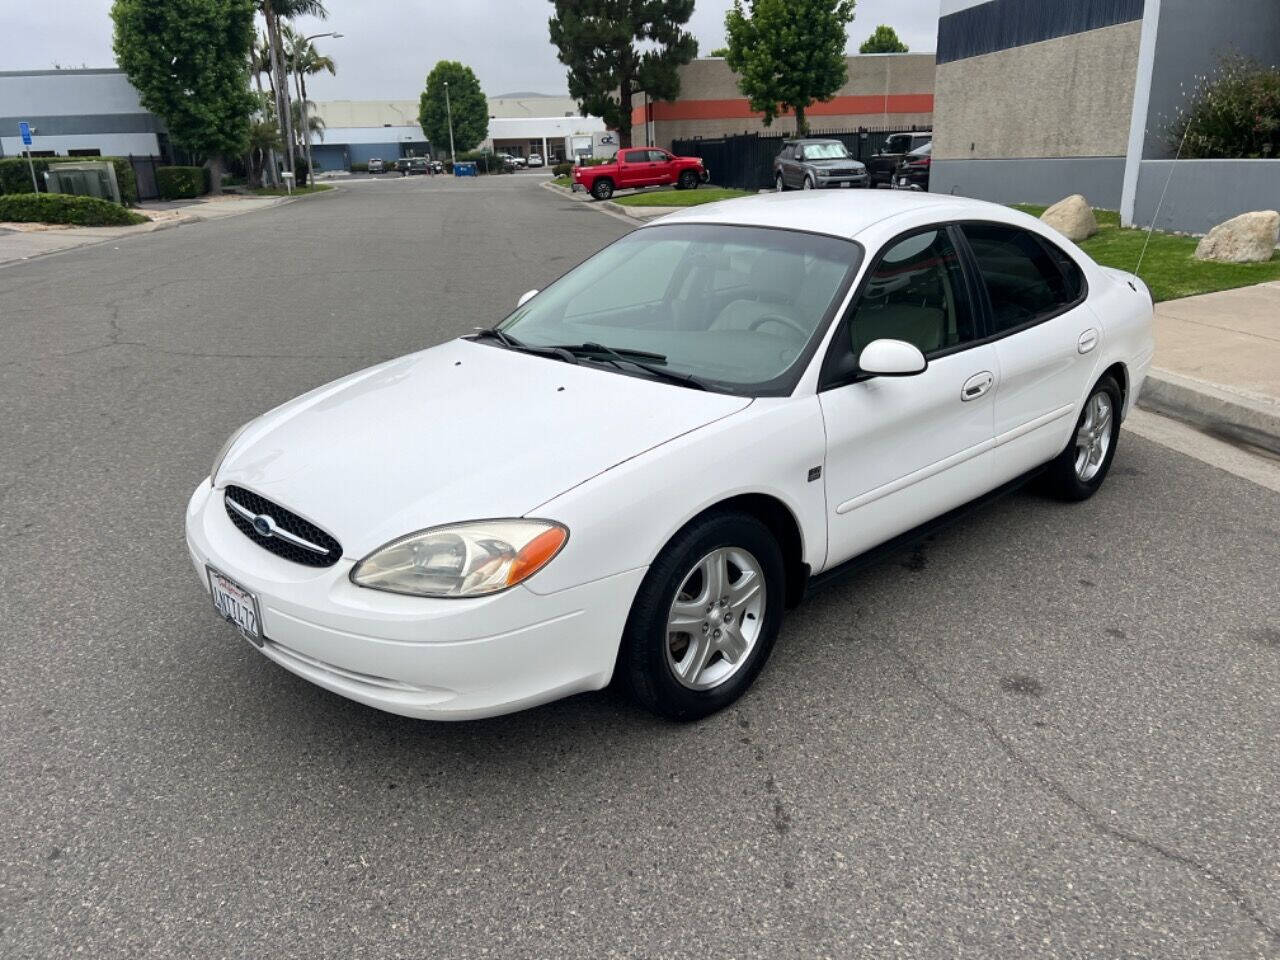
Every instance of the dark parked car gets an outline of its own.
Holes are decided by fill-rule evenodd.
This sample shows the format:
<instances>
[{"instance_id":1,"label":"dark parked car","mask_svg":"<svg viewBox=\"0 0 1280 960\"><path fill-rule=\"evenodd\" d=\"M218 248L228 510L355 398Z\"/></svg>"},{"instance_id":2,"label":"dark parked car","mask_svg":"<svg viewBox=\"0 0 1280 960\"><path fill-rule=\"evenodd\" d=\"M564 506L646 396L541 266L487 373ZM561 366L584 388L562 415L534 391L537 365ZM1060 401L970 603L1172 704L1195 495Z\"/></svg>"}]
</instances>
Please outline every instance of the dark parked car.
<instances>
[{"instance_id":1,"label":"dark parked car","mask_svg":"<svg viewBox=\"0 0 1280 960\"><path fill-rule=\"evenodd\" d=\"M911 151L900 165L897 172L894 186L900 189L906 189L927 191L929 187L929 178L931 166L931 158L932 142Z\"/></svg>"},{"instance_id":2,"label":"dark parked car","mask_svg":"<svg viewBox=\"0 0 1280 960\"><path fill-rule=\"evenodd\" d=\"M395 161L394 170L405 176L409 175L412 159L413 158L401 158Z\"/></svg>"},{"instance_id":3,"label":"dark parked car","mask_svg":"<svg viewBox=\"0 0 1280 960\"><path fill-rule=\"evenodd\" d=\"M425 158L418 157L410 159L409 164L408 171L410 175L428 175L433 173L429 160Z\"/></svg>"},{"instance_id":4,"label":"dark parked car","mask_svg":"<svg viewBox=\"0 0 1280 960\"><path fill-rule=\"evenodd\" d=\"M813 189L868 186L868 174L865 165L853 158L842 142L828 139L800 139L787 141L774 162L774 184L778 191L790 189Z\"/></svg>"},{"instance_id":5,"label":"dark parked car","mask_svg":"<svg viewBox=\"0 0 1280 960\"><path fill-rule=\"evenodd\" d=\"M892 185L899 166L908 154L920 147L932 142L933 136L932 131L926 132L900 133L889 136L880 152L868 158L867 165L870 177L871 186L883 185Z\"/></svg>"}]
</instances>

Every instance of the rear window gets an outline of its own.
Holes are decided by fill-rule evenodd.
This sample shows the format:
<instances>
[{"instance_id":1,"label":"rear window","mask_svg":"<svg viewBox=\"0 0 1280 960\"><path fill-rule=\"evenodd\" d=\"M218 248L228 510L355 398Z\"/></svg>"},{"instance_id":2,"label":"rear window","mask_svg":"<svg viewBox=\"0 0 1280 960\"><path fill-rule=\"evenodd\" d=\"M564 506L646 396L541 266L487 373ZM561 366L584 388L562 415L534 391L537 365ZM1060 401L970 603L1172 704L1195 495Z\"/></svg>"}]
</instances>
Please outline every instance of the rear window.
<instances>
[{"instance_id":1,"label":"rear window","mask_svg":"<svg viewBox=\"0 0 1280 960\"><path fill-rule=\"evenodd\" d=\"M1020 228L994 224L966 224L962 228L972 250L987 288L992 310L993 333L1002 333L1062 312L1078 300L1083 291L1083 279L1077 267L1069 277L1038 237ZM1065 253L1057 251L1065 259Z\"/></svg>"}]
</instances>

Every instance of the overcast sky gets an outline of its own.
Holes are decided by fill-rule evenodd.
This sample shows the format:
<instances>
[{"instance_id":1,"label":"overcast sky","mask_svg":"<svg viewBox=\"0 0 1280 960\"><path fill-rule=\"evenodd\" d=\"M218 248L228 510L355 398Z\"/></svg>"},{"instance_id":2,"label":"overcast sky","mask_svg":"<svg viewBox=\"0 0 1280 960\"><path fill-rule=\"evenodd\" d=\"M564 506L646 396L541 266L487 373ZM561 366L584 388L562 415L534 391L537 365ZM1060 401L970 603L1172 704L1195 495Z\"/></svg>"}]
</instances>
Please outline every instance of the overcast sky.
<instances>
[{"instance_id":1,"label":"overcast sky","mask_svg":"<svg viewBox=\"0 0 1280 960\"><path fill-rule=\"evenodd\" d=\"M422 91L429 68L440 59L460 60L474 68L488 96L520 91L560 94L567 92L564 70L548 40L547 21L554 9L548 0L410 0L396 3L383 0L325 0L330 13L328 21L303 20L300 24L308 34L329 30L344 33L343 39L318 39L315 44L335 59L339 73L309 81L309 95L317 99L412 99ZM0 70L112 66L110 0L52 0L43 4L0 0L0 36L7 38L0 59ZM893 26L913 51L934 51L939 0L858 0L856 19L849 30L851 53L881 22ZM698 0L690 25L704 54L724 43L723 16L733 0Z\"/></svg>"}]
</instances>

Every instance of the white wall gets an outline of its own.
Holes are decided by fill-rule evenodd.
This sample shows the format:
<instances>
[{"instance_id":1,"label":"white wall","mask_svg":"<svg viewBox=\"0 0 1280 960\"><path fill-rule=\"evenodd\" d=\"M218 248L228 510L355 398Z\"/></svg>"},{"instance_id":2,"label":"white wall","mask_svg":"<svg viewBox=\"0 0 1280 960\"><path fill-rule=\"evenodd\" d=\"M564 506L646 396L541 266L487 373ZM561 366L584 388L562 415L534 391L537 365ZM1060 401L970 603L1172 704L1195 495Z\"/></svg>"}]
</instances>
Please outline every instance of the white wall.
<instances>
[{"instance_id":1,"label":"white wall","mask_svg":"<svg viewBox=\"0 0 1280 960\"><path fill-rule=\"evenodd\" d=\"M60 156L66 155L70 149L99 149L102 156L158 155L160 151L156 135L140 133L130 134L93 134L43 137L37 132L33 138L32 151L53 151ZM0 148L6 158L21 155L25 149L19 136L0 136Z\"/></svg>"}]
</instances>

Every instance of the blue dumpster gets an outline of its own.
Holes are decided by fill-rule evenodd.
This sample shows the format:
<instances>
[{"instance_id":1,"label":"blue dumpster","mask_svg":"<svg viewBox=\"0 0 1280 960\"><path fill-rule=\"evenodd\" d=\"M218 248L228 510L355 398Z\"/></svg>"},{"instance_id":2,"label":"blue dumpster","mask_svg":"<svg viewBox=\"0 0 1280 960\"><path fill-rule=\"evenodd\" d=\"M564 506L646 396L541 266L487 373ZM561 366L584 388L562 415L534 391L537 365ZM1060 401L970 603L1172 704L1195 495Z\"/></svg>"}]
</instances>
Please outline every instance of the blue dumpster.
<instances>
[{"instance_id":1,"label":"blue dumpster","mask_svg":"<svg viewBox=\"0 0 1280 960\"><path fill-rule=\"evenodd\" d=\"M474 177L478 175L477 167L475 162L454 162L454 175L457 177Z\"/></svg>"}]
</instances>

